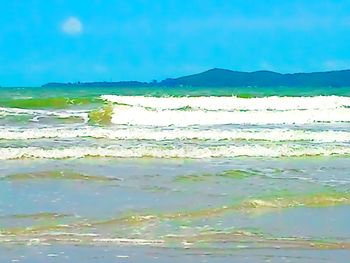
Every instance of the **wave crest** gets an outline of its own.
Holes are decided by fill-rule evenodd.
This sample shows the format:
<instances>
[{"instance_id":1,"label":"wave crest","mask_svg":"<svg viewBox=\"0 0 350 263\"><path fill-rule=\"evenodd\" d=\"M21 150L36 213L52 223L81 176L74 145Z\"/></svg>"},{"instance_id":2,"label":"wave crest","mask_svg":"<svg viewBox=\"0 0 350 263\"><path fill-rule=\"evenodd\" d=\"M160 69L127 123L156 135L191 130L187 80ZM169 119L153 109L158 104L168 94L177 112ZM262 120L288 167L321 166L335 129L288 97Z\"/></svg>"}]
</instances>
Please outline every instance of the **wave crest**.
<instances>
[{"instance_id":1,"label":"wave crest","mask_svg":"<svg viewBox=\"0 0 350 263\"><path fill-rule=\"evenodd\" d=\"M0 139L7 140L20 140L43 139L48 139L53 138L57 139L80 138L86 138L86 137L98 139L123 140L151 140L155 141L178 140L214 140L218 141L222 140L239 141L269 141L273 142L292 141L307 141L327 143L338 142L350 142L350 132L346 131L327 130L323 131L317 131L297 129L275 128L259 128L236 129L224 130L217 129L203 130L187 128L161 129L134 127L106 127L90 126L88 127L70 127L48 128L20 128L14 129L4 128L0 128Z\"/></svg>"},{"instance_id":2,"label":"wave crest","mask_svg":"<svg viewBox=\"0 0 350 263\"><path fill-rule=\"evenodd\" d=\"M234 96L228 97L209 96L207 97L157 97L135 96L102 95L101 97L103 100L121 105L127 105L131 106L156 109L160 110L179 109L188 107L192 109L211 110L222 110L226 111L239 110L300 110L323 109L332 109L342 107L350 107L350 97L334 96L295 97L280 97L276 96L253 98L242 98Z\"/></svg>"},{"instance_id":3,"label":"wave crest","mask_svg":"<svg viewBox=\"0 0 350 263\"><path fill-rule=\"evenodd\" d=\"M249 124L253 125L284 124L299 124L322 123L350 122L350 97L332 96L298 97L277 97L277 96L258 98L218 97L156 97L104 95L100 98L111 103L115 103L111 122L115 124L159 126L181 126L202 125Z\"/></svg>"},{"instance_id":4,"label":"wave crest","mask_svg":"<svg viewBox=\"0 0 350 263\"><path fill-rule=\"evenodd\" d=\"M101 147L72 147L51 149L47 149L38 147L16 148L0 148L0 160L33 158L54 159L93 157L135 158L149 157L156 158L190 158L194 159L209 158L218 158L249 157L289 157L312 156L350 155L350 148L345 146L340 146L336 147L332 146L313 147L287 146L256 146L252 145L234 146L222 146L203 148L192 145L184 146L178 148L174 148L154 146L137 146L126 148L128 147L119 146Z\"/></svg>"}]
</instances>

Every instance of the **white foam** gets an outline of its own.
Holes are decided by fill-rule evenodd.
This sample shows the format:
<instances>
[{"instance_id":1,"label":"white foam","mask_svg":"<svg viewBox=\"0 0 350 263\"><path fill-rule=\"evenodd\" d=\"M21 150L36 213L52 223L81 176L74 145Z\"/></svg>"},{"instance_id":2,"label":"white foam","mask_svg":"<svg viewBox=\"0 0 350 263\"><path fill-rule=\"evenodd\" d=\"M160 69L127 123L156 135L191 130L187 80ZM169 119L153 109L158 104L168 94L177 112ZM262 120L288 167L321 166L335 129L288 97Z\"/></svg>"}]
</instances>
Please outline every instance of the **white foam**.
<instances>
[{"instance_id":1,"label":"white foam","mask_svg":"<svg viewBox=\"0 0 350 263\"><path fill-rule=\"evenodd\" d=\"M8 108L0 107L0 114L3 115L31 115L35 116L34 119L35 120L42 117L49 116L54 116L60 118L80 117L81 118L87 122L89 118L88 117L88 111L84 110L38 110L28 109L12 108Z\"/></svg>"},{"instance_id":2,"label":"white foam","mask_svg":"<svg viewBox=\"0 0 350 263\"><path fill-rule=\"evenodd\" d=\"M28 148L0 148L0 159L41 158L82 158L87 156L100 157L133 158L145 157L166 158L196 158L254 156L268 157L318 155L346 155L350 153L350 130L339 131L333 130L303 130L301 126L291 127L291 125L300 125L318 123L330 123L322 128L331 127L335 123L344 123L341 127L348 127L350 122L350 97L328 96L306 97L269 97L248 99L233 97L174 97L164 98L137 96L125 96L103 95L103 99L114 104L111 122L116 125L105 126L77 125L70 124L40 128L40 123L31 125L31 128L19 127L0 127L0 140L25 140L58 138L56 139L83 138L106 139L110 141L93 141L90 147L78 140L76 147L66 147L72 143L49 143L45 149L46 142L27 141ZM82 117L87 123L89 110L39 110L8 108L0 108L0 115L33 115L33 119L49 116L56 116L61 118L74 117ZM131 141L127 140L147 140L147 142ZM209 142L201 142L196 140L211 140ZM230 140L230 142L217 142L220 140ZM285 145L281 145L280 141L286 141ZM40 144L43 148L32 146ZM9 145L8 141L1 145ZM230 124L235 126L220 126Z\"/></svg>"},{"instance_id":3,"label":"white foam","mask_svg":"<svg viewBox=\"0 0 350 263\"><path fill-rule=\"evenodd\" d=\"M156 126L168 126L172 125L179 126L203 125L244 124L256 125L273 124L307 124L319 122L327 123L346 122L350 122L350 108L323 109L321 110L299 110L277 111L236 111L232 112L224 111L208 111L200 110L190 111L168 110L150 110L140 107L115 106L113 112L112 123L117 124L135 125Z\"/></svg>"},{"instance_id":4,"label":"white foam","mask_svg":"<svg viewBox=\"0 0 350 263\"><path fill-rule=\"evenodd\" d=\"M346 131L335 131L331 130L323 131L311 131L296 129L270 128L252 129L234 129L226 130L214 129L206 130L186 128L161 129L141 127L106 128L90 126L80 128L68 127L46 128L0 128L0 139L11 140L45 139L52 138L62 139L73 138L82 138L87 137L99 139L100 138L114 140L152 140L156 141L173 140L244 140L249 141L256 140L260 140L276 142L281 141L302 141L325 142L350 142L350 132Z\"/></svg>"},{"instance_id":5,"label":"white foam","mask_svg":"<svg viewBox=\"0 0 350 263\"><path fill-rule=\"evenodd\" d=\"M346 106L350 106L350 97L334 96L295 97L280 97L276 96L257 98L239 98L235 96L227 97L219 97L215 96L203 97L156 97L134 96L103 95L101 98L107 101L115 103L125 104L138 107L145 107L162 110L171 109L177 109L185 107L190 107L195 109L212 110L279 110L312 109L332 109Z\"/></svg>"},{"instance_id":6,"label":"white foam","mask_svg":"<svg viewBox=\"0 0 350 263\"><path fill-rule=\"evenodd\" d=\"M194 145L187 145L180 148L176 148L149 146L143 146L125 147L121 146L99 147L75 147L51 149L46 149L37 147L17 148L0 148L0 160L31 158L56 159L72 158L95 157L135 158L145 157L164 158L192 158L196 159L226 157L226 158L243 156L258 157L280 157L315 156L346 155L350 154L350 147L344 146L313 146L313 147L297 145L273 145L269 146L253 145L248 145L239 146L226 146L208 147L206 148Z\"/></svg>"},{"instance_id":7,"label":"white foam","mask_svg":"<svg viewBox=\"0 0 350 263\"><path fill-rule=\"evenodd\" d=\"M161 245L165 243L164 240L144 239L124 238L95 238L91 240L93 241L91 242L98 243L112 243L122 245Z\"/></svg>"}]
</instances>

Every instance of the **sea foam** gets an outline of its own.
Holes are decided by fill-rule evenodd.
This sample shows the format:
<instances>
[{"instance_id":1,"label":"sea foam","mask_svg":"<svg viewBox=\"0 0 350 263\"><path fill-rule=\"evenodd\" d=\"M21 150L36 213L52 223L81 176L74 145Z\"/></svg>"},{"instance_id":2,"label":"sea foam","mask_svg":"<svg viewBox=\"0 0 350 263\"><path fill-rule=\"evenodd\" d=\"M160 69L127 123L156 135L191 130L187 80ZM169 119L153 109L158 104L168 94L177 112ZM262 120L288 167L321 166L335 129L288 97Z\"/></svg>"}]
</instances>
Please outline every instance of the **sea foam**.
<instances>
[{"instance_id":1,"label":"sea foam","mask_svg":"<svg viewBox=\"0 0 350 263\"><path fill-rule=\"evenodd\" d=\"M0 128L0 139L5 140L19 140L48 139L53 138L58 139L81 138L86 138L118 140L151 140L155 141L176 140L202 140L259 141L269 141L273 142L286 141L301 141L324 142L350 142L350 132L346 131L327 130L321 131L297 129L277 128L246 128L236 129L238 128L227 129L211 128L213 129L183 128L178 127L170 129L164 129L144 127L105 127L90 126L86 127L68 127L24 128Z\"/></svg>"},{"instance_id":2,"label":"sea foam","mask_svg":"<svg viewBox=\"0 0 350 263\"><path fill-rule=\"evenodd\" d=\"M342 107L350 107L350 97L334 96L295 97L281 97L275 96L256 98L240 98L235 96L227 97L210 96L206 97L157 97L135 96L102 95L101 98L106 101L133 106L142 107L165 110L166 109L178 109L186 107L190 107L195 109L210 110L293 110L298 109L302 110L311 109L332 109Z\"/></svg>"},{"instance_id":3,"label":"sea foam","mask_svg":"<svg viewBox=\"0 0 350 263\"><path fill-rule=\"evenodd\" d=\"M115 103L111 120L115 124L163 126L220 125L226 124L253 125L276 124L299 124L322 123L350 122L350 97L328 96L304 97L276 97L278 96L259 98L217 97L169 97L167 98L161 97L127 96L103 95L101 98L109 102Z\"/></svg>"},{"instance_id":4,"label":"sea foam","mask_svg":"<svg viewBox=\"0 0 350 263\"><path fill-rule=\"evenodd\" d=\"M208 147L204 147L193 145L189 145L175 148L150 146L141 145L134 147L124 147L121 145L113 145L108 147L65 147L52 149L48 149L37 147L13 148L0 148L0 160L37 158L50 159L80 158L87 157L104 157L127 158L140 158L144 157L161 158L188 158L192 159L213 158L225 158L240 157L244 156L249 157L289 157L312 156L350 155L350 147L344 146L325 146L303 147L299 145L294 146L280 145L263 146L259 145L226 146Z\"/></svg>"}]
</instances>

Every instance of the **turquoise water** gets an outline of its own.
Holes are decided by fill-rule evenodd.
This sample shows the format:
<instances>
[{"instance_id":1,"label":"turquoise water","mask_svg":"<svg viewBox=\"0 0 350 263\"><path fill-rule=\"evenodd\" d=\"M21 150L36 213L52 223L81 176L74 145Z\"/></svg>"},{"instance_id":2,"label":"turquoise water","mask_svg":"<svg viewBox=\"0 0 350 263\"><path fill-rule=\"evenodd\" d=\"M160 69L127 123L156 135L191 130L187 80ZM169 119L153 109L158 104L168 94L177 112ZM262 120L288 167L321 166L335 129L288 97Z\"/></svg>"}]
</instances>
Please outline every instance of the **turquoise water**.
<instances>
[{"instance_id":1,"label":"turquoise water","mask_svg":"<svg viewBox=\"0 0 350 263\"><path fill-rule=\"evenodd\" d=\"M350 243L350 229L348 225L350 197L350 92L348 88L314 90L307 88L294 89L246 88L237 89L141 88L76 88L51 89L37 88L4 88L0 90L0 262L109 262L113 261L152 262L206 261L213 262L345 262L349 255Z\"/></svg>"}]
</instances>

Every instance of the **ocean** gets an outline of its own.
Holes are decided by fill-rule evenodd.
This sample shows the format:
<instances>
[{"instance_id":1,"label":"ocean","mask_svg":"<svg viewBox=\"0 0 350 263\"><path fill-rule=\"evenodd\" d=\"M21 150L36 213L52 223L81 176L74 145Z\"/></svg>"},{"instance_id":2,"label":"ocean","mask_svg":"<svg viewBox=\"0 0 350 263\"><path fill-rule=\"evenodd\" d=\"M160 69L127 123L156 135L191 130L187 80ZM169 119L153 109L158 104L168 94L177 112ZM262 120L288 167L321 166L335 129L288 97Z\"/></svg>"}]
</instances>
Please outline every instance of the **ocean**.
<instances>
[{"instance_id":1,"label":"ocean","mask_svg":"<svg viewBox=\"0 0 350 263\"><path fill-rule=\"evenodd\" d=\"M81 86L58 88L0 88L0 262L204 262L346 262L350 255L350 161L350 88L191 88L187 87L167 88L85 88Z\"/></svg>"}]
</instances>

